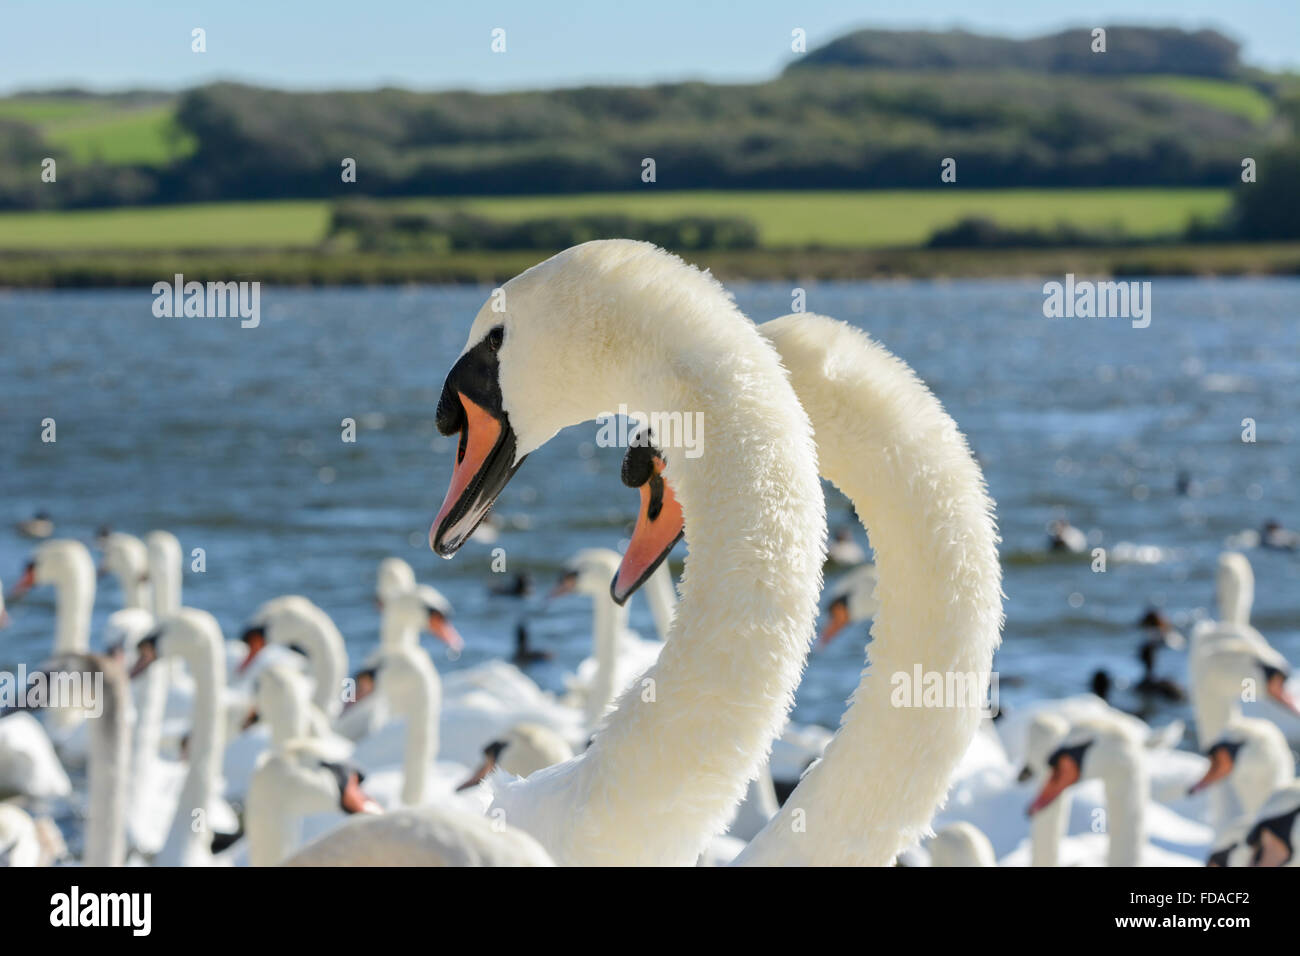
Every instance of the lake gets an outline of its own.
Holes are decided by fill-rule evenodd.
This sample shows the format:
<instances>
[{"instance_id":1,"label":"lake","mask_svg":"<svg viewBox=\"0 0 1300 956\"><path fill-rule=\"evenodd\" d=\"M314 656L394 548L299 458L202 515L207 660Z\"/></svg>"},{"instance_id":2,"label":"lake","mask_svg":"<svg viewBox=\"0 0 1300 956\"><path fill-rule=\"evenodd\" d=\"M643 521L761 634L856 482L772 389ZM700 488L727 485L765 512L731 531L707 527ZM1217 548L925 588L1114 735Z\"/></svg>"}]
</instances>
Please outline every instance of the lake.
<instances>
[{"instance_id":1,"label":"lake","mask_svg":"<svg viewBox=\"0 0 1300 956\"><path fill-rule=\"evenodd\" d=\"M530 457L497 504L507 573L531 573L536 593L523 601L490 596L491 549L472 540L452 562L434 558L425 536L447 486L453 444L436 433L433 415L443 380L489 288L457 287L304 290L266 287L258 328L241 328L238 319L156 318L150 291L0 292L0 444L6 455L0 474L0 577L12 587L32 545L12 525L41 508L55 517L58 535L90 539L101 524L140 534L163 527L205 553L206 571L185 573L184 602L213 612L231 638L260 601L285 593L305 593L334 617L356 661L376 642L375 565L388 554L401 555L451 600L468 647L457 662L426 639L437 666L446 671L510 652L516 621L526 616L535 643L557 654L534 675L551 688L590 651L590 604L583 598L544 599L564 559L582 546L620 547L635 511L637 496L619 483L621 449L596 447L597 423L568 429ZM1228 539L1269 519L1300 525L1300 335L1296 328L1300 280L1154 279L1149 328L1133 328L1127 319L1044 318L1041 281L806 284L807 308L857 323L913 366L946 404L983 463L1002 531L1007 623L998 662L1003 705L1084 690L1093 669L1106 668L1122 685L1139 677L1137 619L1149 604L1163 606L1184 629L1195 614L1214 614L1214 564ZM1291 661L1300 661L1300 554L1248 550L1258 580L1253 622ZM813 656L798 697L796 719L834 726L859 675L867 627L859 625ZM0 634L0 668L38 660L50 647L53 595L45 589L12 609L13 626ZM1109 551L1107 572L1093 574L1089 555L1048 555L1045 525L1064 515ZM789 284L731 284L741 308L758 322L791 311ZM121 599L114 581L100 579L92 642ZM828 489L833 526L853 523L846 500ZM654 630L643 600L632 600L632 626L649 636ZM1160 670L1185 682L1184 655L1165 651ZM40 441L44 418L57 421L57 443ZM356 443L340 440L345 417L356 420ZM1256 442L1241 441L1245 418L1256 422ZM1189 495L1176 490L1180 471L1190 478Z\"/></svg>"}]
</instances>

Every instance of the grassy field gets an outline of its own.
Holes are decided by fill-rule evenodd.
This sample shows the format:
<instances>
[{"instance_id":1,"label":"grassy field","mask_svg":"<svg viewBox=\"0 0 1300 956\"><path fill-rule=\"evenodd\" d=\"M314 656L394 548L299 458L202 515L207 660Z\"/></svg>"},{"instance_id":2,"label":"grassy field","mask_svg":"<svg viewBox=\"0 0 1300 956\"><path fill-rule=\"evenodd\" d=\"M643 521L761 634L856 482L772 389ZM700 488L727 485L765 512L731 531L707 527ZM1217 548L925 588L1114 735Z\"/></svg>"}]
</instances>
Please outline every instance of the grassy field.
<instances>
[{"instance_id":1,"label":"grassy field","mask_svg":"<svg viewBox=\"0 0 1300 956\"><path fill-rule=\"evenodd\" d=\"M749 250L690 254L689 260L726 280L804 281L871 278L934 279L969 277L1059 277L1067 272L1090 276L1214 275L1300 275L1300 242L1217 245L1212 244L1037 249ZM546 257L538 251L431 254L410 252L368 253L300 249L272 251L221 250L185 253L73 252L22 253L0 252L0 288L121 287L143 291L178 272L193 280L253 280L282 285L360 285L418 283L500 283Z\"/></svg>"},{"instance_id":2,"label":"grassy field","mask_svg":"<svg viewBox=\"0 0 1300 956\"><path fill-rule=\"evenodd\" d=\"M111 165L139 165L163 166L192 152L195 144L173 121L174 107L170 104L111 104L79 98L19 98L0 100L0 118L16 120L37 126L47 142L65 152L77 163L101 162Z\"/></svg>"},{"instance_id":3,"label":"grassy field","mask_svg":"<svg viewBox=\"0 0 1300 956\"><path fill-rule=\"evenodd\" d=\"M1263 123L1270 119L1274 111L1273 103L1262 93L1247 84L1216 79L1184 76L1151 76L1132 80L1136 85L1164 92L1195 101L1219 110L1241 116L1255 123Z\"/></svg>"},{"instance_id":4,"label":"grassy field","mask_svg":"<svg viewBox=\"0 0 1300 956\"><path fill-rule=\"evenodd\" d=\"M1229 191L1214 189L985 190L950 189L918 191L824 192L671 192L648 189L633 193L530 197L496 197L459 200L394 200L402 206L458 206L493 218L508 219L618 211L655 219L694 214L744 216L758 224L763 245L769 248L808 247L871 249L919 245L937 229L970 215L983 215L1007 225L1026 226L1067 222L1085 228L1118 226L1136 239L1171 235L1181 230L1192 216L1212 219L1228 208ZM0 249L18 251L276 248L313 246L325 238L331 205L326 201L274 201L85 211L0 214Z\"/></svg>"}]
</instances>

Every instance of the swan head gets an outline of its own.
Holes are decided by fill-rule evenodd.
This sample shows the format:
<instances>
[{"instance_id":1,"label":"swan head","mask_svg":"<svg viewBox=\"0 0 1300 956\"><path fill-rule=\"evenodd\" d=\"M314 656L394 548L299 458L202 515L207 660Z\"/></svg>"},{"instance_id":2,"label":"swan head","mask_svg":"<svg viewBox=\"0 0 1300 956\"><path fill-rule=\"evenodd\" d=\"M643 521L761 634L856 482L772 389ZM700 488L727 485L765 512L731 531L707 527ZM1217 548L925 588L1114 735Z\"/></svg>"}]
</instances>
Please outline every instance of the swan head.
<instances>
[{"instance_id":1,"label":"swan head","mask_svg":"<svg viewBox=\"0 0 1300 956\"><path fill-rule=\"evenodd\" d=\"M1060 747L1048 757L1047 764L1049 777L1028 809L1028 815L1032 816L1049 805L1068 788L1082 779L1084 759L1093 742L1089 740L1084 740L1073 745Z\"/></svg>"},{"instance_id":2,"label":"swan head","mask_svg":"<svg viewBox=\"0 0 1300 956\"><path fill-rule=\"evenodd\" d=\"M1210 764L1203 778L1189 789L1189 794L1194 794L1222 780L1232 777L1240 787L1245 787L1257 792L1269 793L1282 781L1291 779L1294 774L1294 763L1286 737L1272 721L1237 716L1229 721L1222 735L1208 749L1205 754Z\"/></svg>"},{"instance_id":3,"label":"swan head","mask_svg":"<svg viewBox=\"0 0 1300 956\"><path fill-rule=\"evenodd\" d=\"M33 588L51 584L59 589L80 588L86 593L93 595L95 568L88 549L81 542L70 539L56 539L44 543L37 548L9 596L9 600L16 601Z\"/></svg>"},{"instance_id":4,"label":"swan head","mask_svg":"<svg viewBox=\"0 0 1300 956\"><path fill-rule=\"evenodd\" d=\"M1221 619L1228 622L1244 624L1248 623L1254 599L1255 582L1252 568L1247 557L1239 552L1229 551L1219 555L1216 573L1216 595Z\"/></svg>"},{"instance_id":5,"label":"swan head","mask_svg":"<svg viewBox=\"0 0 1300 956\"><path fill-rule=\"evenodd\" d=\"M177 656L188 658L204 657L215 670L224 646L220 626L209 612L193 608L182 608L138 642L136 662L130 672L131 679L137 677L159 658Z\"/></svg>"},{"instance_id":6,"label":"swan head","mask_svg":"<svg viewBox=\"0 0 1300 956\"><path fill-rule=\"evenodd\" d=\"M365 792L362 786L366 777L362 770L349 762L324 759L315 749L310 740L302 740L272 752L257 769L250 788L250 800L266 796L268 803L290 807L298 814L305 815L340 810L347 814L382 814L382 807Z\"/></svg>"},{"instance_id":7,"label":"swan head","mask_svg":"<svg viewBox=\"0 0 1300 956\"><path fill-rule=\"evenodd\" d=\"M1190 795L1200 792L1215 783L1228 777L1234 770L1239 754L1245 742L1239 739L1223 738L1213 744L1206 753L1210 765L1203 777L1189 788L1188 793Z\"/></svg>"},{"instance_id":8,"label":"swan head","mask_svg":"<svg viewBox=\"0 0 1300 956\"><path fill-rule=\"evenodd\" d=\"M1049 762L1051 757L1069 734L1070 726L1067 720L1059 714L1048 711L1042 711L1034 715L1026 731L1025 763L1018 778L1019 782L1025 782L1035 776L1043 773L1045 768L1052 769Z\"/></svg>"},{"instance_id":9,"label":"swan head","mask_svg":"<svg viewBox=\"0 0 1300 956\"><path fill-rule=\"evenodd\" d=\"M1268 648L1253 646L1242 640L1230 639L1220 643L1216 649L1207 655L1202 665L1203 681L1208 691L1213 694L1240 699L1246 686L1262 686L1266 695L1278 705L1300 717L1300 706L1291 695L1286 685L1290 669L1285 658Z\"/></svg>"},{"instance_id":10,"label":"swan head","mask_svg":"<svg viewBox=\"0 0 1300 956\"><path fill-rule=\"evenodd\" d=\"M663 473L667 465L664 454L654 443L654 437L649 428L642 427L634 434L622 465L621 478L624 485L638 491L640 500L637 517L629 545L610 584L610 593L615 602L621 605L655 572L685 533L683 508Z\"/></svg>"},{"instance_id":11,"label":"swan head","mask_svg":"<svg viewBox=\"0 0 1300 956\"><path fill-rule=\"evenodd\" d=\"M614 551L604 548L590 548L579 550L565 561L558 580L547 597L554 598L567 594L576 593L595 598L602 597L608 592L610 580L619 568L620 556Z\"/></svg>"},{"instance_id":12,"label":"swan head","mask_svg":"<svg viewBox=\"0 0 1300 956\"><path fill-rule=\"evenodd\" d=\"M139 583L148 580L148 553L144 542L135 536L121 532L111 532L100 539L102 555L100 565L101 572L115 576L124 586L130 583Z\"/></svg>"},{"instance_id":13,"label":"swan head","mask_svg":"<svg viewBox=\"0 0 1300 956\"><path fill-rule=\"evenodd\" d=\"M243 674L270 642L291 646L306 633L318 630L319 609L308 598L297 595L286 595L264 602L254 613L241 634L240 640L246 647L245 657L237 668L238 673Z\"/></svg>"},{"instance_id":14,"label":"swan head","mask_svg":"<svg viewBox=\"0 0 1300 956\"><path fill-rule=\"evenodd\" d=\"M539 770L571 759L574 755L572 748L565 739L544 725L526 722L515 725L504 738L490 743L483 750L483 761L467 780L457 787L458 792L476 787L498 767L513 777L524 778Z\"/></svg>"},{"instance_id":15,"label":"swan head","mask_svg":"<svg viewBox=\"0 0 1300 956\"><path fill-rule=\"evenodd\" d=\"M455 652L463 650L464 640L451 622L452 608L449 601L436 589L427 585L418 585L413 589L390 598L384 605L384 613L395 626L402 630L427 631Z\"/></svg>"},{"instance_id":16,"label":"swan head","mask_svg":"<svg viewBox=\"0 0 1300 956\"><path fill-rule=\"evenodd\" d=\"M599 417L620 404L649 400L680 365L683 376L692 372L681 357L694 351L692 343L710 340L718 346L721 326L708 320L719 308L734 309L734 304L714 279L651 244L626 240L600 240L572 247L520 274L495 291L473 321L465 347L445 379L436 415L440 433L459 437L448 493L430 529L430 547L443 558L452 556L474 531L525 458L563 428Z\"/></svg>"},{"instance_id":17,"label":"swan head","mask_svg":"<svg viewBox=\"0 0 1300 956\"><path fill-rule=\"evenodd\" d=\"M865 563L844 574L833 588L827 611L829 620L820 637L821 644L828 644L839 632L852 623L874 617L879 610L879 604L875 594L878 578L875 565Z\"/></svg>"},{"instance_id":18,"label":"swan head","mask_svg":"<svg viewBox=\"0 0 1300 956\"><path fill-rule=\"evenodd\" d=\"M385 601L416 587L416 578L413 570L408 562L398 557L389 557L381 560L377 573L376 600L377 605L382 608Z\"/></svg>"},{"instance_id":19,"label":"swan head","mask_svg":"<svg viewBox=\"0 0 1300 956\"><path fill-rule=\"evenodd\" d=\"M1066 789L1084 779L1109 779L1126 778L1132 775L1135 763L1140 760L1142 744L1123 726L1104 721L1084 723L1074 728L1047 758L1046 763L1049 775L1037 796L1028 808L1028 815L1033 815L1052 803Z\"/></svg>"}]
</instances>

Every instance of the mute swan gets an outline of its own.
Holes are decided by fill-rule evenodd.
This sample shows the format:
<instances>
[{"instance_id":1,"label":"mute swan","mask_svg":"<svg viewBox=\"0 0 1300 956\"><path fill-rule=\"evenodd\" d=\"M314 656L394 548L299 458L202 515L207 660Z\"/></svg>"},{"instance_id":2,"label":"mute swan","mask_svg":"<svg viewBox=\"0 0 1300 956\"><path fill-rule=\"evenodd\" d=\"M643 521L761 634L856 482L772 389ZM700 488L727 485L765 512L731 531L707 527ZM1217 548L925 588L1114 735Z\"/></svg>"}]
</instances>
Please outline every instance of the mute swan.
<instances>
[{"instance_id":1,"label":"mute swan","mask_svg":"<svg viewBox=\"0 0 1300 956\"><path fill-rule=\"evenodd\" d=\"M52 650L53 656L85 653L89 647L89 632L96 587L95 566L88 550L81 542L70 539L53 539L45 542L38 547L15 588L13 597L21 597L34 587L52 585L55 590L55 631ZM49 719L58 736L67 738L83 716L78 710L56 709L50 713Z\"/></svg>"},{"instance_id":2,"label":"mute swan","mask_svg":"<svg viewBox=\"0 0 1300 956\"><path fill-rule=\"evenodd\" d=\"M439 723L441 707L441 681L427 653L419 646L407 646L386 650L378 666L375 693L383 698L391 715L401 721L394 728L401 736L401 805L421 806L431 798L430 780L431 770L439 748ZM355 753L357 761L364 766L380 766L391 762L391 738L361 740Z\"/></svg>"},{"instance_id":3,"label":"mute swan","mask_svg":"<svg viewBox=\"0 0 1300 956\"><path fill-rule=\"evenodd\" d=\"M80 688L79 701L34 701L34 705L57 704L48 708L51 712L71 708L92 712L96 717L86 720L89 750L87 765L88 787L83 862L87 866L122 866L126 856L126 816L128 793L131 705L129 687L121 664L111 657L83 653L60 655L46 674L76 675L75 683L70 680L64 686L74 689Z\"/></svg>"},{"instance_id":4,"label":"mute swan","mask_svg":"<svg viewBox=\"0 0 1300 956\"><path fill-rule=\"evenodd\" d=\"M871 660L838 733L773 818L736 859L736 864L886 865L924 833L978 727L1002 618L997 536L982 476L960 432L937 400L906 365L852 326L825 317L800 313L764 324L759 330L775 344L816 430L821 471L851 498L877 552L879 612L872 629ZM950 688L955 674L966 692L958 699L922 702L922 685L915 688L917 706L898 706L898 682L926 681L931 673ZM628 555L647 549L654 520L642 513ZM906 774L863 777L861 767L907 765ZM675 527L666 491L660 539L670 540ZM629 575L621 571L615 590Z\"/></svg>"},{"instance_id":5,"label":"mute swan","mask_svg":"<svg viewBox=\"0 0 1300 956\"><path fill-rule=\"evenodd\" d=\"M538 770L560 763L573 757L573 749L565 739L543 725L524 723L511 729L504 739L491 742L484 750L484 761L457 790L465 790L480 783L499 767L506 773L516 777L525 777Z\"/></svg>"},{"instance_id":6,"label":"mute swan","mask_svg":"<svg viewBox=\"0 0 1300 956\"><path fill-rule=\"evenodd\" d=\"M1221 554L1218 559L1216 575L1216 593L1221 623L1240 626L1248 626L1254 599L1255 584L1252 566L1244 554L1229 551Z\"/></svg>"},{"instance_id":7,"label":"mute swan","mask_svg":"<svg viewBox=\"0 0 1300 956\"><path fill-rule=\"evenodd\" d=\"M48 799L71 795L72 787L66 772L44 728L36 718L23 711L0 709L0 798L16 795L39 799Z\"/></svg>"},{"instance_id":8,"label":"mute swan","mask_svg":"<svg viewBox=\"0 0 1300 956\"><path fill-rule=\"evenodd\" d=\"M381 607L386 600L416 588L417 581L414 572L409 563L399 557L387 557L380 562L377 572L376 603Z\"/></svg>"},{"instance_id":9,"label":"mute swan","mask_svg":"<svg viewBox=\"0 0 1300 956\"><path fill-rule=\"evenodd\" d=\"M464 350L447 377L437 413L440 432L461 436L448 494L429 532L434 552L451 557L467 540L526 456L566 426L596 418L624 402L630 407L702 414L713 439L699 457L676 456L668 472L688 521L689 554L679 604L664 651L639 685L626 693L584 754L520 780L500 783L491 813L535 836L557 862L568 864L691 864L728 819L784 722L811 638L825 547L825 514L810 427L774 352L714 279L649 244L614 239L570 248L509 281L475 319ZM625 565L638 581L666 542L655 541L646 561Z\"/></svg>"},{"instance_id":10,"label":"mute swan","mask_svg":"<svg viewBox=\"0 0 1300 956\"><path fill-rule=\"evenodd\" d=\"M852 623L873 618L880 608L875 595L878 575L874 564L863 563L844 574L829 588L830 600L827 610L829 620L822 632L820 640L822 644L828 644L845 627Z\"/></svg>"},{"instance_id":11,"label":"mute swan","mask_svg":"<svg viewBox=\"0 0 1300 956\"><path fill-rule=\"evenodd\" d=\"M1276 725L1266 720L1236 716L1230 719L1222 734L1207 751L1210 767L1204 776L1191 788L1191 792L1197 792L1225 779L1237 797L1237 814L1252 819L1256 817L1272 793L1295 778L1295 760L1284 735Z\"/></svg>"},{"instance_id":12,"label":"mute swan","mask_svg":"<svg viewBox=\"0 0 1300 956\"><path fill-rule=\"evenodd\" d=\"M552 597L575 591L591 598L593 655L580 663L575 674L567 682L572 700L582 707L588 731L594 731L618 694L644 673L657 659L663 647L660 641L646 641L627 629L628 608L614 600L610 593L610 583L617 573L621 559L620 554L604 548L586 548L572 555L565 563L561 581L551 593ZM666 576L669 572L663 564L653 572L652 577Z\"/></svg>"},{"instance_id":13,"label":"mute swan","mask_svg":"<svg viewBox=\"0 0 1300 956\"><path fill-rule=\"evenodd\" d=\"M96 588L95 566L88 550L81 542L71 539L53 539L40 544L11 595L16 600L34 587L53 585L55 592L55 630L52 651L52 657L85 653L89 647L89 633ZM89 745L81 708L55 708L47 713L44 724L64 766L75 769L85 764Z\"/></svg>"},{"instance_id":14,"label":"mute swan","mask_svg":"<svg viewBox=\"0 0 1300 956\"><path fill-rule=\"evenodd\" d=\"M305 597L290 595L267 601L255 611L241 638L249 650L240 670L246 669L268 643L300 648L307 660L309 675L312 681L312 702L324 717L324 726L341 712L348 664L344 639L328 614Z\"/></svg>"},{"instance_id":15,"label":"mute swan","mask_svg":"<svg viewBox=\"0 0 1300 956\"><path fill-rule=\"evenodd\" d=\"M283 865L316 867L339 866L463 867L470 866L554 866L544 849L529 835L517 829L462 810L446 807L424 807L397 811L378 816L358 816L312 842L285 861Z\"/></svg>"},{"instance_id":16,"label":"mute swan","mask_svg":"<svg viewBox=\"0 0 1300 956\"><path fill-rule=\"evenodd\" d=\"M1050 758L1071 732L1073 722L1086 727L1098 723L1119 727L1132 739L1142 744L1141 758L1153 798L1146 803L1144 818L1152 855L1169 852L1181 857L1201 853L1211 840L1211 831L1156 801L1161 794L1183 798L1191 782L1203 775L1206 760L1196 755L1167 749L1175 743L1162 733L1152 733L1143 723L1085 695L1041 705L1033 714L1027 728L1021 784L1035 777L1041 782L1051 777ZM1031 816L1028 848L1023 843L1000 860L1003 866L1029 865L1042 867L1097 865L1106 858L1105 837L1094 831L1106 810L1100 807L1105 795L1099 782L1068 788ZM1003 820L1011 821L1025 803L1019 788L1000 795L1008 798L994 801Z\"/></svg>"},{"instance_id":17,"label":"mute swan","mask_svg":"<svg viewBox=\"0 0 1300 956\"><path fill-rule=\"evenodd\" d=\"M161 668L150 668L130 682L133 700L134 714L131 731L131 759L127 819L127 830L130 843L138 851L151 855L161 848L186 771L182 763L164 759L161 754L164 708L166 701L166 677ZM112 613L105 623L103 634L104 645L111 654L122 653L125 659L136 660L140 642L156 630L157 625L153 613L141 608L124 608Z\"/></svg>"},{"instance_id":18,"label":"mute swan","mask_svg":"<svg viewBox=\"0 0 1300 956\"><path fill-rule=\"evenodd\" d=\"M141 641L137 648L138 658L132 675L138 675L157 661L164 663L170 658L184 660L194 682L192 725L189 737L188 768L167 838L154 861L158 866L207 865L212 863L213 809L219 796L221 761L224 745L223 701L225 684L224 644L219 625L209 613L191 608L182 608L163 621L158 631Z\"/></svg>"},{"instance_id":19,"label":"mute swan","mask_svg":"<svg viewBox=\"0 0 1300 956\"><path fill-rule=\"evenodd\" d=\"M1300 781L1293 781L1274 792L1261 810L1254 826L1245 838L1246 845L1253 851L1252 866L1281 867L1300 867Z\"/></svg>"},{"instance_id":20,"label":"mute swan","mask_svg":"<svg viewBox=\"0 0 1300 956\"><path fill-rule=\"evenodd\" d=\"M1290 669L1288 661L1275 651L1242 637L1224 636L1204 645L1193 652L1198 658L1192 670L1193 692L1198 738L1202 747L1207 749L1221 736L1230 720L1239 715L1243 701L1266 697L1289 714L1300 714L1300 710L1285 685Z\"/></svg>"},{"instance_id":21,"label":"mute swan","mask_svg":"<svg viewBox=\"0 0 1300 956\"><path fill-rule=\"evenodd\" d=\"M102 554L100 568L106 573L112 575L117 581L121 592L123 608L149 609L153 606L149 579L149 552L143 541L133 535L120 532L110 532L100 539L99 544Z\"/></svg>"},{"instance_id":22,"label":"mute swan","mask_svg":"<svg viewBox=\"0 0 1300 956\"><path fill-rule=\"evenodd\" d=\"M1129 727L1116 721L1095 718L1073 726L1063 742L1048 759L1051 774L1028 809L1031 816L1050 804L1067 788L1085 779L1101 779L1106 793L1105 828L1108 844L1106 866L1201 865L1199 860L1162 850L1147 843L1146 820L1149 787L1143 742Z\"/></svg>"},{"instance_id":23,"label":"mute swan","mask_svg":"<svg viewBox=\"0 0 1300 956\"><path fill-rule=\"evenodd\" d=\"M878 614L872 629L871 668L864 671L840 730L776 815L736 858L737 864L887 865L925 831L978 727L1002 621L1001 574L992 509L978 465L952 419L910 368L854 327L827 317L799 313L761 325L761 332L774 343L816 431L821 472L851 498L879 557ZM628 555L651 548L646 541L671 540L677 524L667 491L657 533L648 514L639 516ZM922 687L914 688L918 706L898 706L898 682L926 682L930 674L951 689L955 674L966 693L952 700L922 701ZM905 775L863 773L864 768L909 766ZM615 590L631 576L621 570Z\"/></svg>"},{"instance_id":24,"label":"mute swan","mask_svg":"<svg viewBox=\"0 0 1300 956\"><path fill-rule=\"evenodd\" d=\"M0 707L0 800L15 795L41 799L68 796L71 792L71 784L46 732L39 722L29 714L18 710L10 710ZM5 607L3 583L0 581L0 630L9 624ZM19 826L16 816L12 822L15 827Z\"/></svg>"},{"instance_id":25,"label":"mute swan","mask_svg":"<svg viewBox=\"0 0 1300 956\"><path fill-rule=\"evenodd\" d=\"M287 741L269 752L254 773L249 789L246 824L250 864L254 866L274 866L286 859L301 842L302 818L307 815L327 813L338 810L346 814L380 814L383 809L360 788L365 776L351 764L332 761L320 752L318 742L310 739Z\"/></svg>"},{"instance_id":26,"label":"mute swan","mask_svg":"<svg viewBox=\"0 0 1300 956\"><path fill-rule=\"evenodd\" d=\"M159 620L177 612L182 607L183 555L179 541L172 533L161 530L153 530L144 537L148 554L150 587L155 617Z\"/></svg>"},{"instance_id":27,"label":"mute swan","mask_svg":"<svg viewBox=\"0 0 1300 956\"><path fill-rule=\"evenodd\" d=\"M992 846L987 836L974 825L964 822L958 822L947 826L940 830L930 840L928 844L932 867L988 867L997 865Z\"/></svg>"},{"instance_id":28,"label":"mute swan","mask_svg":"<svg viewBox=\"0 0 1300 956\"><path fill-rule=\"evenodd\" d=\"M226 747L223 759L223 774L226 794L232 798L246 794L265 751L283 749L290 741L311 739L321 759L339 762L349 759L354 749L353 742L332 732L310 699L310 680L299 670L286 662L280 662L264 669L256 677L254 694L255 706L246 718L240 733Z\"/></svg>"}]
</instances>

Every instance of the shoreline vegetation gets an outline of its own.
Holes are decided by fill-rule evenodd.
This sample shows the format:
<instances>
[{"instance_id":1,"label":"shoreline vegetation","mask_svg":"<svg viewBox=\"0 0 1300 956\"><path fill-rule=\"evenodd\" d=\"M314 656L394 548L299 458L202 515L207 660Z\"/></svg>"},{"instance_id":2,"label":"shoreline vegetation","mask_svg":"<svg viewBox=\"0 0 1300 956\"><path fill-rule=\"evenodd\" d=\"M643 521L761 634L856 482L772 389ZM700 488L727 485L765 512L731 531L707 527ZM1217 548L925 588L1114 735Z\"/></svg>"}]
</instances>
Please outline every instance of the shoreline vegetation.
<instances>
[{"instance_id":1,"label":"shoreline vegetation","mask_svg":"<svg viewBox=\"0 0 1300 956\"><path fill-rule=\"evenodd\" d=\"M693 263L725 280L809 280L1057 277L1066 273L1094 276L1300 276L1300 241L1265 243L1191 243L1043 248L734 249L696 251L685 256ZM422 251L376 252L286 248L272 251L252 249L179 252L0 252L0 289L41 288L147 288L180 272L188 280L207 281L254 280L274 285L309 286L348 286L418 284L498 284L552 254L544 250L472 251L432 254Z\"/></svg>"},{"instance_id":2,"label":"shoreline vegetation","mask_svg":"<svg viewBox=\"0 0 1300 956\"><path fill-rule=\"evenodd\" d=\"M279 285L338 286L416 283L499 283L563 248L590 239L612 235L653 240L727 280L799 280L1058 276L1066 272L1097 276L1176 275L1300 275L1300 240L1251 241L1193 226L1222 219L1232 206L1231 190L1093 189L1089 190L961 190L782 192L639 192L561 196L224 203L49 212L0 213L0 288L138 287L181 274L196 281L253 280Z\"/></svg>"}]
</instances>

